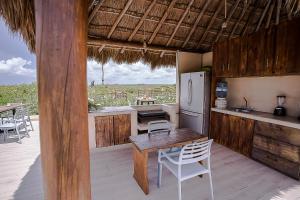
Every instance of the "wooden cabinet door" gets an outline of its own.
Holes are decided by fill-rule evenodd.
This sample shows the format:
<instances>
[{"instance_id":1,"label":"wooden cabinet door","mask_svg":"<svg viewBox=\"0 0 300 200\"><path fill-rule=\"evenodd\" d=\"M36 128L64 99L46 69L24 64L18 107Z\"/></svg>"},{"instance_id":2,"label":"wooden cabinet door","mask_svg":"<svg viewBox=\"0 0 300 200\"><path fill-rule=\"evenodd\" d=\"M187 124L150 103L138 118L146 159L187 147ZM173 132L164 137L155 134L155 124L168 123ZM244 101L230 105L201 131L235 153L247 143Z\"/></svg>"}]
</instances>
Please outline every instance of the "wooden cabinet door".
<instances>
[{"instance_id":1,"label":"wooden cabinet door","mask_svg":"<svg viewBox=\"0 0 300 200\"><path fill-rule=\"evenodd\" d=\"M113 130L113 116L98 116L100 117L95 117L95 131L96 147L105 147L114 145Z\"/></svg>"},{"instance_id":2,"label":"wooden cabinet door","mask_svg":"<svg viewBox=\"0 0 300 200\"><path fill-rule=\"evenodd\" d=\"M254 127L254 120L244 118L240 118L240 126L239 145L239 152L245 155L246 156L250 157L251 155L253 143Z\"/></svg>"},{"instance_id":3,"label":"wooden cabinet door","mask_svg":"<svg viewBox=\"0 0 300 200\"><path fill-rule=\"evenodd\" d=\"M213 61L215 71L215 75L218 77L226 77L228 74L228 40L224 40L226 41L218 42L214 47L213 55L214 63Z\"/></svg>"},{"instance_id":4,"label":"wooden cabinet door","mask_svg":"<svg viewBox=\"0 0 300 200\"><path fill-rule=\"evenodd\" d=\"M113 127L114 143L115 145L128 143L129 142L129 138L131 134L131 115L129 114L124 114L120 115L115 115L113 121Z\"/></svg>"},{"instance_id":5,"label":"wooden cabinet door","mask_svg":"<svg viewBox=\"0 0 300 200\"><path fill-rule=\"evenodd\" d=\"M240 59L239 74L241 76L246 76L247 74L247 69L248 53L248 45L247 36L243 36L242 38L241 36L241 41L240 45L241 51Z\"/></svg>"},{"instance_id":6,"label":"wooden cabinet door","mask_svg":"<svg viewBox=\"0 0 300 200\"><path fill-rule=\"evenodd\" d=\"M285 73L285 71L284 73L287 63L287 41L289 36L287 34L288 22L286 21L277 26L276 35L276 44L275 57L275 61L273 73L276 75L281 75Z\"/></svg>"},{"instance_id":7,"label":"wooden cabinet door","mask_svg":"<svg viewBox=\"0 0 300 200\"><path fill-rule=\"evenodd\" d=\"M287 32L287 61L284 72L286 75L295 74L299 74L300 72L300 55L299 51L300 43L300 19L298 18L293 20L288 23Z\"/></svg>"},{"instance_id":8,"label":"wooden cabinet door","mask_svg":"<svg viewBox=\"0 0 300 200\"><path fill-rule=\"evenodd\" d=\"M246 76L256 76L260 75L262 70L262 66L264 66L265 47L264 46L264 29L253 34L248 36L247 42L248 44L248 48L247 52L248 54L246 72Z\"/></svg>"},{"instance_id":9,"label":"wooden cabinet door","mask_svg":"<svg viewBox=\"0 0 300 200\"><path fill-rule=\"evenodd\" d=\"M241 39L242 38L239 37L229 40L228 47L228 63L227 67L228 73L228 77L238 77L239 75L239 70L241 58Z\"/></svg>"},{"instance_id":10,"label":"wooden cabinet door","mask_svg":"<svg viewBox=\"0 0 300 200\"><path fill-rule=\"evenodd\" d=\"M227 146L229 133L229 122L228 115L216 112L212 112L211 115L211 125L210 138L215 140L214 141L217 143Z\"/></svg>"},{"instance_id":11,"label":"wooden cabinet door","mask_svg":"<svg viewBox=\"0 0 300 200\"><path fill-rule=\"evenodd\" d=\"M264 35L265 43L265 53L264 64L262 67L262 73L261 75L265 76L269 76L274 74L275 57L276 39L276 28L273 26L271 27L265 31L265 37Z\"/></svg>"},{"instance_id":12,"label":"wooden cabinet door","mask_svg":"<svg viewBox=\"0 0 300 200\"><path fill-rule=\"evenodd\" d=\"M240 147L239 142L240 142L239 138L241 130L240 117L230 115L229 118L229 131L230 129L229 140L228 147L238 152L240 151Z\"/></svg>"}]
</instances>

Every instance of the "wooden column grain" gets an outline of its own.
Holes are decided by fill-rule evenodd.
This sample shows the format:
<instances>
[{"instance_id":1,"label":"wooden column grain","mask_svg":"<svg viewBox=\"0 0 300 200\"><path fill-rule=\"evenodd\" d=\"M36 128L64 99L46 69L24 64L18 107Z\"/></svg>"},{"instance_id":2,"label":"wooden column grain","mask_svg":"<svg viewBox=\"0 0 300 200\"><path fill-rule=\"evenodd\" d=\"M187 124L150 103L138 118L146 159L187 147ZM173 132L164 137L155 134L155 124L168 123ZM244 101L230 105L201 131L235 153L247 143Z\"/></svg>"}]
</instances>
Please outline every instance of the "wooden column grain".
<instances>
[{"instance_id":1,"label":"wooden column grain","mask_svg":"<svg viewBox=\"0 0 300 200\"><path fill-rule=\"evenodd\" d=\"M88 0L35 0L36 34L36 44L38 88L40 127L41 155L44 190L44 199L51 200L91 200L90 169L89 148L88 143L87 82L86 78L87 40L87 12Z\"/></svg>"}]
</instances>

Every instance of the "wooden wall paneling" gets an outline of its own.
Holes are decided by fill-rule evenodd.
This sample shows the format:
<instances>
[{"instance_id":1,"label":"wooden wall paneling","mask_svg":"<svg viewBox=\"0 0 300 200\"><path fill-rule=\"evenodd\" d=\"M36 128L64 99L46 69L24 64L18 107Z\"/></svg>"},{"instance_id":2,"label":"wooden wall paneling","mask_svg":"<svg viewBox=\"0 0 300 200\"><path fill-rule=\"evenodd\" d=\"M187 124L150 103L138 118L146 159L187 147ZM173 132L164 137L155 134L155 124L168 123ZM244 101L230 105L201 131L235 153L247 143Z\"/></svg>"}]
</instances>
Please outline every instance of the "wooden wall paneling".
<instances>
[{"instance_id":1,"label":"wooden wall paneling","mask_svg":"<svg viewBox=\"0 0 300 200\"><path fill-rule=\"evenodd\" d=\"M245 76L247 75L247 71L248 55L248 39L247 41L248 36L244 36L242 37L241 38L241 53L240 60L239 75L241 76Z\"/></svg>"},{"instance_id":2,"label":"wooden wall paneling","mask_svg":"<svg viewBox=\"0 0 300 200\"><path fill-rule=\"evenodd\" d=\"M281 75L285 73L285 69L287 65L287 57L288 59L287 51L288 53L287 45L287 41L289 36L287 35L288 33L287 29L288 27L288 22L286 21L277 26L276 35L276 44L275 57L274 74L277 75Z\"/></svg>"},{"instance_id":3,"label":"wooden wall paneling","mask_svg":"<svg viewBox=\"0 0 300 200\"><path fill-rule=\"evenodd\" d=\"M299 54L300 40L300 18L298 18L293 20L288 23L287 32L287 63L285 69L285 74L289 75L290 74L299 74L300 72L300 58Z\"/></svg>"},{"instance_id":4,"label":"wooden wall paneling","mask_svg":"<svg viewBox=\"0 0 300 200\"><path fill-rule=\"evenodd\" d=\"M267 137L259 135L255 135L253 141L253 145L254 147L268 152L278 156L294 162L300 163L300 147L292 145Z\"/></svg>"},{"instance_id":5,"label":"wooden wall paneling","mask_svg":"<svg viewBox=\"0 0 300 200\"><path fill-rule=\"evenodd\" d=\"M113 127L114 129L113 122L113 116L98 116L100 117L95 117L95 128L96 146L97 148L101 147L105 147L114 145L114 140Z\"/></svg>"},{"instance_id":6,"label":"wooden wall paneling","mask_svg":"<svg viewBox=\"0 0 300 200\"><path fill-rule=\"evenodd\" d=\"M252 158L261 162L267 165L272 168L282 172L285 174L286 174L291 177L299 180L299 176L300 170L299 172L300 166L299 168L299 163L292 162L286 159L282 158L279 157L266 151L260 150L262 149L253 148L252 153Z\"/></svg>"},{"instance_id":7,"label":"wooden wall paneling","mask_svg":"<svg viewBox=\"0 0 300 200\"><path fill-rule=\"evenodd\" d=\"M264 43L264 30L260 30L262 31L255 32L254 34L248 36L248 47L247 54L248 52L247 66L246 70L247 68L246 76L256 76L260 74L264 65L264 56L265 52Z\"/></svg>"},{"instance_id":8,"label":"wooden wall paneling","mask_svg":"<svg viewBox=\"0 0 300 200\"><path fill-rule=\"evenodd\" d=\"M90 200L91 196L89 146L88 135L88 115L86 67L87 55L87 26L88 2L85 0L70 0L66 1L56 0L34 0L36 28L35 31L36 38L37 73L39 108L39 120L42 170L43 175L44 195L43 199L52 200L56 199L61 200Z\"/></svg>"},{"instance_id":9,"label":"wooden wall paneling","mask_svg":"<svg viewBox=\"0 0 300 200\"><path fill-rule=\"evenodd\" d=\"M129 138L131 134L131 115L129 114L123 114L121 115L115 115L114 118L113 127L114 143L115 145L129 143Z\"/></svg>"},{"instance_id":10,"label":"wooden wall paneling","mask_svg":"<svg viewBox=\"0 0 300 200\"><path fill-rule=\"evenodd\" d=\"M274 74L275 57L276 39L276 28L273 26L269 27L271 28L266 29L264 38L265 42L265 53L264 64L262 67L262 73L261 75L265 76L269 76Z\"/></svg>"},{"instance_id":11,"label":"wooden wall paneling","mask_svg":"<svg viewBox=\"0 0 300 200\"><path fill-rule=\"evenodd\" d=\"M239 75L239 71L241 59L241 39L242 38L239 37L229 40L228 46L228 76L231 77L238 77Z\"/></svg>"}]
</instances>

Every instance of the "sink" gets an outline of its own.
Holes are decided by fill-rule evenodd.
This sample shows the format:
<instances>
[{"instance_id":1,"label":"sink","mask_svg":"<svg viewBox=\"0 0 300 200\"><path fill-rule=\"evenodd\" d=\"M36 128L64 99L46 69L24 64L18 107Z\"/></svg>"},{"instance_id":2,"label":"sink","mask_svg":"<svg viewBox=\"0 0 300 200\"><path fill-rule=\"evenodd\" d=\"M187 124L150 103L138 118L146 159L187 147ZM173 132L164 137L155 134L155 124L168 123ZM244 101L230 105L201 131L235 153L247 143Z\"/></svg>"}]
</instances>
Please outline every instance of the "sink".
<instances>
[{"instance_id":1,"label":"sink","mask_svg":"<svg viewBox=\"0 0 300 200\"><path fill-rule=\"evenodd\" d=\"M236 112L249 113L253 111L251 108L237 107L236 108L232 108L232 110Z\"/></svg>"}]
</instances>

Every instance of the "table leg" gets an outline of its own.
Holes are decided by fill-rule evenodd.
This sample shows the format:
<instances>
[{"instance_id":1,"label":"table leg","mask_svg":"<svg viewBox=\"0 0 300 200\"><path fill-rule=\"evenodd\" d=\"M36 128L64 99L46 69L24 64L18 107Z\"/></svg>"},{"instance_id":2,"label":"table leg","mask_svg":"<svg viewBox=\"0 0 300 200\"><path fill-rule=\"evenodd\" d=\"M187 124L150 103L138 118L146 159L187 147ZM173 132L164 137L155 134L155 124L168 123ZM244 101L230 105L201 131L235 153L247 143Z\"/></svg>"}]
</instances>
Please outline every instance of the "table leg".
<instances>
[{"instance_id":1,"label":"table leg","mask_svg":"<svg viewBox=\"0 0 300 200\"><path fill-rule=\"evenodd\" d=\"M134 145L133 148L133 154L134 168L134 172L133 176L139 185L146 195L149 193L148 173L147 165L148 163L148 152L142 152L138 150Z\"/></svg>"}]
</instances>

